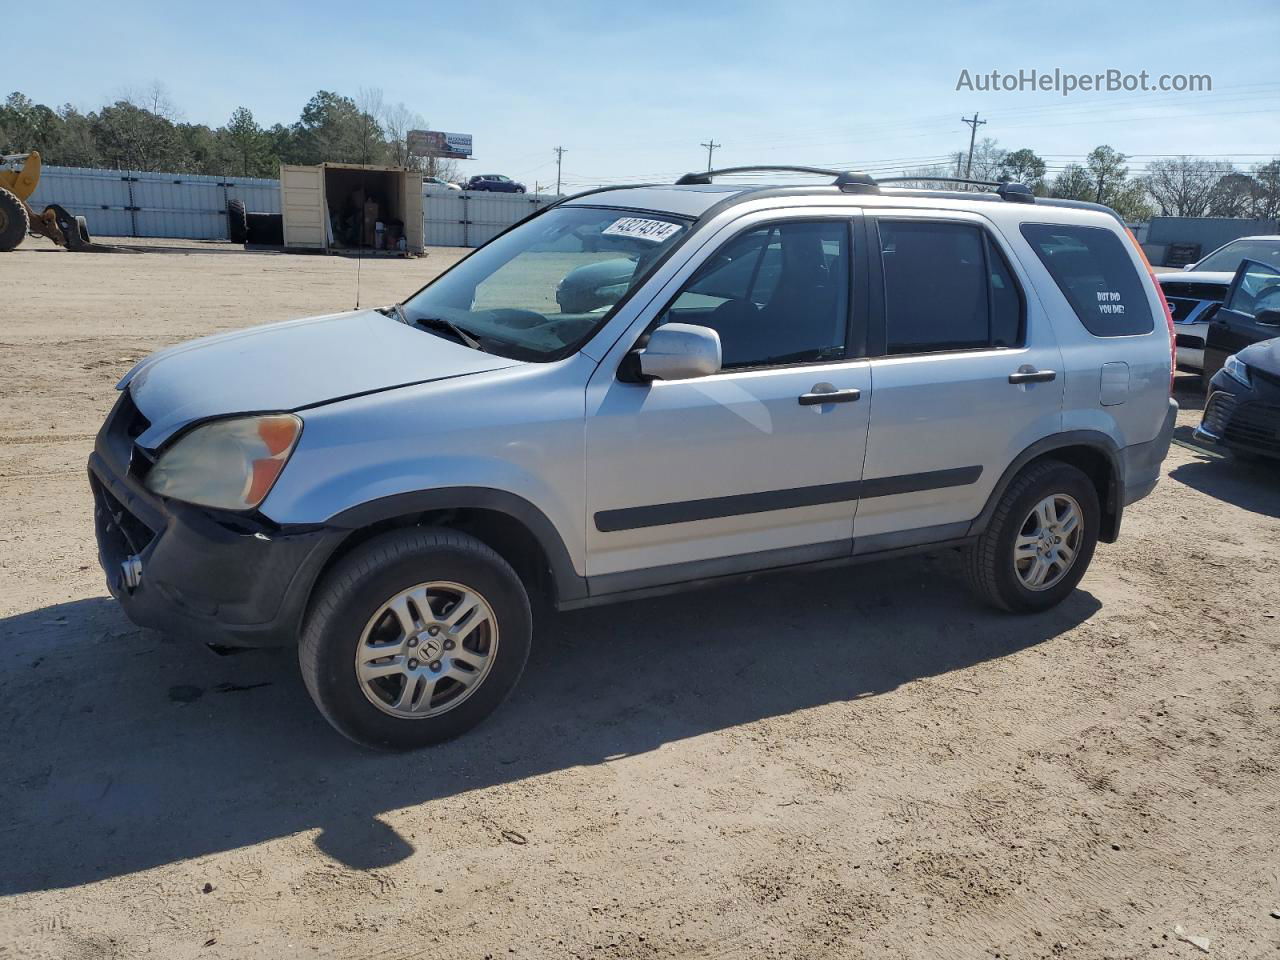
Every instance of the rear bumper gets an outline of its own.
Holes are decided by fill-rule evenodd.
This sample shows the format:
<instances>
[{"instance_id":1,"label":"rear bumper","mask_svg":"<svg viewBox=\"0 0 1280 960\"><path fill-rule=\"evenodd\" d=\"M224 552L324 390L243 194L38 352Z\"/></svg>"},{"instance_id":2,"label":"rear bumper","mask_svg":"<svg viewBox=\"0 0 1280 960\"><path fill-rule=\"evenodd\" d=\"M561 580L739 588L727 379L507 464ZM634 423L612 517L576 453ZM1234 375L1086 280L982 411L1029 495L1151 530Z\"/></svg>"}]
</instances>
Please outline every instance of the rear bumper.
<instances>
[{"instance_id":1,"label":"rear bumper","mask_svg":"<svg viewBox=\"0 0 1280 960\"><path fill-rule=\"evenodd\" d=\"M1146 496L1154 489L1161 474L1161 468L1170 446L1176 424L1178 406L1176 401L1170 397L1163 422L1157 437L1150 441L1125 447L1121 451L1124 474L1124 506L1129 505Z\"/></svg>"},{"instance_id":2,"label":"rear bumper","mask_svg":"<svg viewBox=\"0 0 1280 960\"><path fill-rule=\"evenodd\" d=\"M202 642L232 646L273 646L294 644L311 590L322 567L346 532L326 527L284 528L239 515L219 515L191 505L158 499L108 461L100 444L87 463L95 502L95 529L100 559L110 591L133 623Z\"/></svg>"}]
</instances>

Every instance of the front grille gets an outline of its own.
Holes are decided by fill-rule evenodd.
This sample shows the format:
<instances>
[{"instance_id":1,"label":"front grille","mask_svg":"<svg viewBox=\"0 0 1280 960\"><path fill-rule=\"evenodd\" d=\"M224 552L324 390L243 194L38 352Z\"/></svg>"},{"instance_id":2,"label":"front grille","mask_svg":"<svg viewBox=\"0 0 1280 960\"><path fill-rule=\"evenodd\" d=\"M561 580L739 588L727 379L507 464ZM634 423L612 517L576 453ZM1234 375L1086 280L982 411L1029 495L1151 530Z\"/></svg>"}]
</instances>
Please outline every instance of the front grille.
<instances>
[{"instance_id":1,"label":"front grille","mask_svg":"<svg viewBox=\"0 0 1280 960\"><path fill-rule=\"evenodd\" d=\"M1237 404L1237 398L1233 395L1221 392L1214 392L1211 397L1205 409L1202 419L1202 427L1216 437L1222 437Z\"/></svg>"},{"instance_id":2,"label":"front grille","mask_svg":"<svg viewBox=\"0 0 1280 960\"><path fill-rule=\"evenodd\" d=\"M1225 440L1247 446L1280 456L1280 407L1254 403L1240 404L1228 423L1224 436Z\"/></svg>"},{"instance_id":3,"label":"front grille","mask_svg":"<svg viewBox=\"0 0 1280 960\"><path fill-rule=\"evenodd\" d=\"M1175 322L1184 322L1200 304L1201 301L1194 299L1175 297L1166 297L1170 307L1172 317Z\"/></svg>"},{"instance_id":4,"label":"front grille","mask_svg":"<svg viewBox=\"0 0 1280 960\"><path fill-rule=\"evenodd\" d=\"M91 476L91 483L95 501L95 525L104 562L112 569L128 556L139 554L149 545L156 535L154 531L125 507L96 476Z\"/></svg>"},{"instance_id":5,"label":"front grille","mask_svg":"<svg viewBox=\"0 0 1280 960\"><path fill-rule=\"evenodd\" d=\"M1234 444L1280 457L1280 406L1255 402L1239 402L1235 396L1216 391L1206 408L1203 422L1206 429L1229 444Z\"/></svg>"},{"instance_id":6,"label":"front grille","mask_svg":"<svg viewBox=\"0 0 1280 960\"><path fill-rule=\"evenodd\" d=\"M1161 287L1167 298L1184 298L1192 300L1206 300L1214 302L1222 302L1228 287L1222 285L1181 281L1166 281L1161 283Z\"/></svg>"}]
</instances>

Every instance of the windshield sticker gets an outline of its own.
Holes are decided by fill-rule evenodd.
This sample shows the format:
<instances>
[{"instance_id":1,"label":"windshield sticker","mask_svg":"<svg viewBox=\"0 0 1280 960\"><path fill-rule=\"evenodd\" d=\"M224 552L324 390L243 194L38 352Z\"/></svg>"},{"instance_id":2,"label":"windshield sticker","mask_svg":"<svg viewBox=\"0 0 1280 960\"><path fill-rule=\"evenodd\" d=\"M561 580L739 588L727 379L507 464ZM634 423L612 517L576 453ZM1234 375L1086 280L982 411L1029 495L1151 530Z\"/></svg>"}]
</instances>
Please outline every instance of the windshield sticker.
<instances>
[{"instance_id":1,"label":"windshield sticker","mask_svg":"<svg viewBox=\"0 0 1280 960\"><path fill-rule=\"evenodd\" d=\"M678 232L681 228L679 224L658 220L634 217L626 217L618 220L602 231L602 235L636 238L656 243L663 242Z\"/></svg>"}]
</instances>

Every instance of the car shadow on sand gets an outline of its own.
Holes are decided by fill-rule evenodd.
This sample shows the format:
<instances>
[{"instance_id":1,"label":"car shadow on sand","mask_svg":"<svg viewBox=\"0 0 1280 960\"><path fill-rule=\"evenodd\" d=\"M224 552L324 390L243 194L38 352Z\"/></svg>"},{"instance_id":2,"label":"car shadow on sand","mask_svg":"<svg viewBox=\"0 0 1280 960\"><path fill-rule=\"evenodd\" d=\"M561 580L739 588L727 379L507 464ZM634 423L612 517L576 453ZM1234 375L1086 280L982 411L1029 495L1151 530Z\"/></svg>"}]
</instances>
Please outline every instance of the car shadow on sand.
<instances>
[{"instance_id":1,"label":"car shadow on sand","mask_svg":"<svg viewBox=\"0 0 1280 960\"><path fill-rule=\"evenodd\" d=\"M1273 518L1280 518L1280 461L1270 460L1248 461L1227 451L1215 450L1197 460L1179 465L1168 473L1171 478L1215 499L1234 505L1250 512Z\"/></svg>"},{"instance_id":2,"label":"car shadow on sand","mask_svg":"<svg viewBox=\"0 0 1280 960\"><path fill-rule=\"evenodd\" d=\"M1044 615L1014 616L988 611L965 592L954 552L850 568L785 574L659 599L552 615L541 627L527 672L513 697L485 724L452 743L410 754L379 754L352 745L331 730L307 700L292 651L254 651L222 658L182 640L133 629L108 597L63 603L0 620L0 718L4 865L0 872L0 895L77 885L316 829L318 848L350 868L372 869L404 860L415 848L378 817L388 811L573 767L600 764L676 741L832 702L857 702L919 680L1013 654L1060 636L1094 614L1100 603L1083 589Z\"/></svg>"}]
</instances>

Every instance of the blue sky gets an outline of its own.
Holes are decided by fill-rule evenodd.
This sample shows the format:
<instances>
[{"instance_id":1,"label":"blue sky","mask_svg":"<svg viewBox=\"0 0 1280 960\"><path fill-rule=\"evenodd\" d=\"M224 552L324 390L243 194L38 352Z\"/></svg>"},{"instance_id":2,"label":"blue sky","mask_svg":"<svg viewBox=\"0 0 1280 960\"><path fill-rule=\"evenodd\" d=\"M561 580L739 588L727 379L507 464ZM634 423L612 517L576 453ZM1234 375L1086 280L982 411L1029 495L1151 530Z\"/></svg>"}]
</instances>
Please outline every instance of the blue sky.
<instances>
[{"instance_id":1,"label":"blue sky","mask_svg":"<svg viewBox=\"0 0 1280 960\"><path fill-rule=\"evenodd\" d=\"M1105 142L1132 156L1135 173L1152 155L1222 155L1246 165L1280 153L1280 12L1273 2L1122 4L933 3L855 4L793 2L503 3L245 3L221 1L207 4L9 4L8 34L26 39L8 50L0 90L20 89L37 101L93 109L123 92L160 79L187 120L219 125L242 103L264 124L292 122L313 92L323 87L349 94L374 87L426 117L434 129L474 133L477 160L462 164L462 173L503 172L529 183L555 181L554 145L564 145L564 178L569 186L635 179L658 179L706 165L700 142L715 138L717 166L756 162L826 164L881 170L917 166L967 146L969 129L959 119L976 111L989 123L979 131L1009 148L1031 146L1055 168ZM1210 94L957 92L961 72L1030 69L1210 74Z\"/></svg>"}]
</instances>

